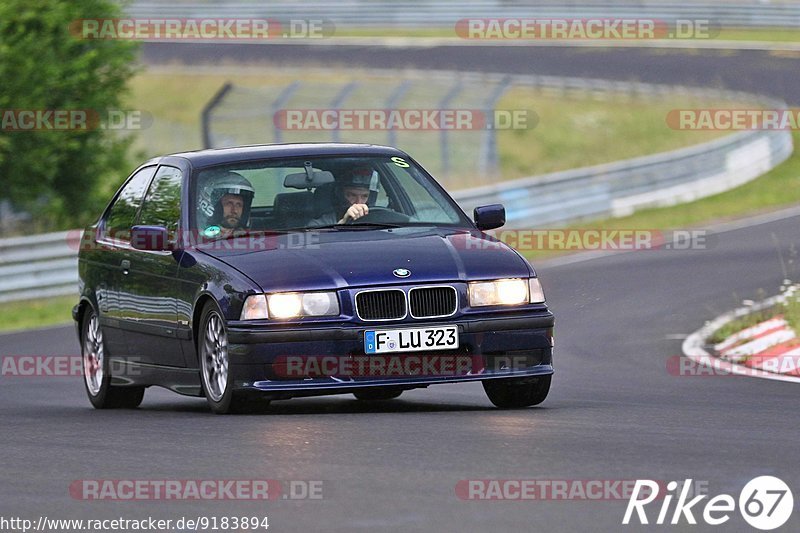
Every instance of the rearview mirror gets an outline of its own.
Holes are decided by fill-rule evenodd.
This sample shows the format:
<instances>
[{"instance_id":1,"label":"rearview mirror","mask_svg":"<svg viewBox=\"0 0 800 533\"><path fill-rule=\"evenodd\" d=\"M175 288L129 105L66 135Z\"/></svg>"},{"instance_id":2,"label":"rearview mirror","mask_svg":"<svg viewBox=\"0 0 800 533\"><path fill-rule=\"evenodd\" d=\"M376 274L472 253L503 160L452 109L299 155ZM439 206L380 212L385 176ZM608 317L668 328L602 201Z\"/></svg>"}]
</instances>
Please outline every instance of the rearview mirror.
<instances>
[{"instance_id":1,"label":"rearview mirror","mask_svg":"<svg viewBox=\"0 0 800 533\"><path fill-rule=\"evenodd\" d=\"M172 246L169 240L168 232L166 228L162 226L152 226L138 225L131 228L131 245L134 249L146 251L165 251L172 250Z\"/></svg>"},{"instance_id":2,"label":"rearview mirror","mask_svg":"<svg viewBox=\"0 0 800 533\"><path fill-rule=\"evenodd\" d=\"M306 173L298 173L288 174L284 179L284 188L304 189L315 188L335 181L333 174L329 171L313 170L312 175L312 179L310 179Z\"/></svg>"},{"instance_id":3,"label":"rearview mirror","mask_svg":"<svg viewBox=\"0 0 800 533\"><path fill-rule=\"evenodd\" d=\"M474 210L473 218L478 229L483 231L497 228L503 226L506 221L505 207L501 204L492 204L490 205L476 207Z\"/></svg>"}]
</instances>

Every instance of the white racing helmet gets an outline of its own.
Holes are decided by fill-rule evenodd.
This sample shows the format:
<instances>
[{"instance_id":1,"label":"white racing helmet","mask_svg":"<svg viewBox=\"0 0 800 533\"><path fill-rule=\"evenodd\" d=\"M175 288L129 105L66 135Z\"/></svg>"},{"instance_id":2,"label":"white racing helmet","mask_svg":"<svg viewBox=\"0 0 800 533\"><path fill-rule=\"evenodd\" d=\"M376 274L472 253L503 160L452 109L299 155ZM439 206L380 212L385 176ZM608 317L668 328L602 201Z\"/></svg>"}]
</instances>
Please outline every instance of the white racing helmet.
<instances>
[{"instance_id":1,"label":"white racing helmet","mask_svg":"<svg viewBox=\"0 0 800 533\"><path fill-rule=\"evenodd\" d=\"M222 197L227 194L238 195L242 197L244 205L241 221L242 227L247 227L249 223L250 210L255 191L251 183L244 177L236 172L226 171L220 175L210 178L205 186L200 190L198 209L200 217L200 226L204 228L208 226L221 225L223 214L221 202Z\"/></svg>"}]
</instances>

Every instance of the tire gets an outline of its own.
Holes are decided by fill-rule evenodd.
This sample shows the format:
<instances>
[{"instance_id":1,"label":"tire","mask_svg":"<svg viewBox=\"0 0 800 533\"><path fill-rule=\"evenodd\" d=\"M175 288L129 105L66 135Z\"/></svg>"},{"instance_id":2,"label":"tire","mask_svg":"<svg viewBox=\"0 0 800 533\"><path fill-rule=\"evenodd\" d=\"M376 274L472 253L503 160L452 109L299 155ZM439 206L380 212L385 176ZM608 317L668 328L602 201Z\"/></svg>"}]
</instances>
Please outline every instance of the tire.
<instances>
[{"instance_id":1,"label":"tire","mask_svg":"<svg viewBox=\"0 0 800 533\"><path fill-rule=\"evenodd\" d=\"M130 409L138 407L143 400L145 387L120 387L111 385L110 362L106 356L102 333L98 316L92 307L85 312L82 323L82 354L84 374L84 386L90 401L96 409L126 408Z\"/></svg>"},{"instance_id":2,"label":"tire","mask_svg":"<svg viewBox=\"0 0 800 533\"><path fill-rule=\"evenodd\" d=\"M217 414L246 413L259 411L266 408L270 402L265 398L234 391L233 376L229 369L227 330L226 324L218 307L214 302L208 302L203 309L200 322L200 328L198 332L197 349L202 390L212 411Z\"/></svg>"},{"instance_id":3,"label":"tire","mask_svg":"<svg viewBox=\"0 0 800 533\"><path fill-rule=\"evenodd\" d=\"M401 395L403 391L402 389L387 388L371 388L358 391L353 393L358 400L367 401L383 401L397 398Z\"/></svg>"},{"instance_id":4,"label":"tire","mask_svg":"<svg viewBox=\"0 0 800 533\"><path fill-rule=\"evenodd\" d=\"M552 375L533 378L511 379L500 379L483 381L483 387L491 403L499 408L508 409L528 407L540 404L546 399L551 385Z\"/></svg>"}]
</instances>

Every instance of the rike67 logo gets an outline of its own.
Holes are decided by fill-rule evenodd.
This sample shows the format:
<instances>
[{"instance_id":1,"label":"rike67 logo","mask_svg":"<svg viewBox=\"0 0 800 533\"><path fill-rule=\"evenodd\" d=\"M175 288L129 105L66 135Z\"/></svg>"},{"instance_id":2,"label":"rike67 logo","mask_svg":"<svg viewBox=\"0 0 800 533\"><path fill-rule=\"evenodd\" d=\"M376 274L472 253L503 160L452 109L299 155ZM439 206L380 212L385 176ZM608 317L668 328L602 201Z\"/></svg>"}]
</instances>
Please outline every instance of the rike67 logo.
<instances>
[{"instance_id":1,"label":"rike67 logo","mask_svg":"<svg viewBox=\"0 0 800 533\"><path fill-rule=\"evenodd\" d=\"M788 485L779 478L771 476L760 476L749 481L740 492L737 502L732 495L720 494L705 501L707 494L698 495L689 499L693 484L691 479L686 479L682 485L675 481L667 482L665 491L660 491L664 484L649 480L637 480L627 506L622 524L668 524L676 525L683 522L694 525L698 523L695 513L708 525L722 525L730 520L738 505L738 510L744 520L751 526L760 530L773 530L785 524L791 516L794 505L793 495ZM660 509L657 503L650 510L650 515L645 508L656 500L660 501ZM658 508L657 517L652 513Z\"/></svg>"}]
</instances>

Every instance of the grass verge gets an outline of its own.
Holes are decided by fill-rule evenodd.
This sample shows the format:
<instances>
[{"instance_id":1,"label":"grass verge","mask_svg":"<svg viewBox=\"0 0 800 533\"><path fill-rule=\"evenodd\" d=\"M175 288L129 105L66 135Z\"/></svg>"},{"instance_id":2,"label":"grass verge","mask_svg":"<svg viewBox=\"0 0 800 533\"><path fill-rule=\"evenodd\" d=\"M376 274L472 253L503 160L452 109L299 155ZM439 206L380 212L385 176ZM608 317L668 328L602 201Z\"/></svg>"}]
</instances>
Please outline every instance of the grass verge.
<instances>
[{"instance_id":1,"label":"grass verge","mask_svg":"<svg viewBox=\"0 0 800 533\"><path fill-rule=\"evenodd\" d=\"M800 154L796 149L787 160L764 175L743 185L725 192L692 202L669 207L644 209L629 216L577 223L563 227L569 229L633 229L664 230L684 228L700 228L705 224L729 220L746 215L787 207L800 202ZM530 259L542 259L564 254L564 251L544 250L527 250L522 252ZM793 135L795 146L800 144L800 132L794 131ZM797 272L787 272L787 276L797 275Z\"/></svg>"},{"instance_id":2,"label":"grass verge","mask_svg":"<svg viewBox=\"0 0 800 533\"><path fill-rule=\"evenodd\" d=\"M0 332L4 332L36 328L62 324L72 324L71 308L77 303L77 296L62 296L31 301L9 302L0 306Z\"/></svg>"},{"instance_id":3,"label":"grass verge","mask_svg":"<svg viewBox=\"0 0 800 533\"><path fill-rule=\"evenodd\" d=\"M664 125L665 112L680 106L690 107L694 102L675 99L656 102L631 99L594 100L580 94L563 96L517 87L504 96L499 109L533 109L540 118L536 128L501 132L498 141L503 176L508 179L580 166L607 162L699 143L721 135L717 132L684 132L671 130ZM254 69L248 73L237 69L231 73L188 73L167 68L142 72L132 81L128 104L131 108L145 110L154 116L154 124L136 144L142 158L173 151L197 149L200 145L199 110L225 82L233 79L242 87L286 86L298 76ZM686 205L642 211L629 217L599 221L572 227L601 228L646 228L650 229L684 227L719 218L739 216L754 210L772 208L800 200L800 157L793 155L788 161L762 178L729 192ZM0 332L41 327L70 322L75 297L61 297L32 302L15 302L0 307ZM353 78L353 72L324 76L327 83L345 83ZM467 179L445 184L450 190L478 184ZM530 258L550 257L554 252L527 251Z\"/></svg>"},{"instance_id":4,"label":"grass verge","mask_svg":"<svg viewBox=\"0 0 800 533\"><path fill-rule=\"evenodd\" d=\"M796 294L792 297L788 298L787 302L781 306L781 312L784 316L784 318L789 326L796 332L800 332L800 300Z\"/></svg>"},{"instance_id":5,"label":"grass verge","mask_svg":"<svg viewBox=\"0 0 800 533\"><path fill-rule=\"evenodd\" d=\"M781 309L775 308L758 311L733 320L729 322L714 332L707 340L709 344L716 344L723 341L732 335L742 330L755 325L761 322L768 320L781 313Z\"/></svg>"},{"instance_id":6,"label":"grass verge","mask_svg":"<svg viewBox=\"0 0 800 533\"><path fill-rule=\"evenodd\" d=\"M720 102L701 101L690 95L661 96L657 99L623 95L597 95L582 91L554 91L514 85L497 103L497 110L532 111L527 126L499 131L497 139L501 179L512 179L650 154L693 145L726 135L724 131L680 131L666 127L665 118L671 109L715 106L724 107ZM334 94L356 79L361 85L341 107L354 109L383 108L387 94L397 85L398 80L369 74L365 71L310 69L299 71L245 67L213 70L161 67L141 72L132 80L127 104L130 108L145 111L153 117L152 125L138 136L134 146L141 160L166 153L202 148L200 111L225 82L231 81L241 90L230 96L225 112L242 118L220 122L218 130L234 127L236 142L254 143L274 142L272 128L267 116L254 118L246 112L258 104L263 108L287 86L299 80L303 82L305 99L321 103L299 107L324 108L329 98L320 99L313 94ZM396 143L424 164L451 190L486 184L488 176L474 174L473 159L482 131L450 132L453 170L449 178L438 171L441 131L399 131ZM434 108L450 87L447 83L425 83L424 79L415 82L398 108ZM341 140L347 142L387 143L387 134L382 131L341 131ZM331 141L332 133L327 131L284 131L283 141ZM467 89L451 107L469 109L479 108L485 96L483 88ZM249 89L258 89L263 96L252 98ZM296 107L301 98L286 105Z\"/></svg>"},{"instance_id":7,"label":"grass verge","mask_svg":"<svg viewBox=\"0 0 800 533\"><path fill-rule=\"evenodd\" d=\"M800 299L796 293L792 291L792 295L788 297L785 303L775 305L769 308L754 312L730 321L712 334L707 341L711 344L715 344L723 341L732 335L742 330L778 316L783 316L789 327L796 332L800 331ZM781 288L785 290L786 286Z\"/></svg>"},{"instance_id":8,"label":"grass verge","mask_svg":"<svg viewBox=\"0 0 800 533\"><path fill-rule=\"evenodd\" d=\"M742 28L730 27L720 29L718 34L712 34L712 38L696 39L669 39L690 43L694 41L713 41L720 40L753 42L757 41L787 43L800 42L800 31L796 28ZM458 38L454 26L452 27L408 29L392 28L337 28L333 37L369 37L436 38ZM652 38L641 42L653 42ZM549 40L547 39L535 39L539 40Z\"/></svg>"}]
</instances>

